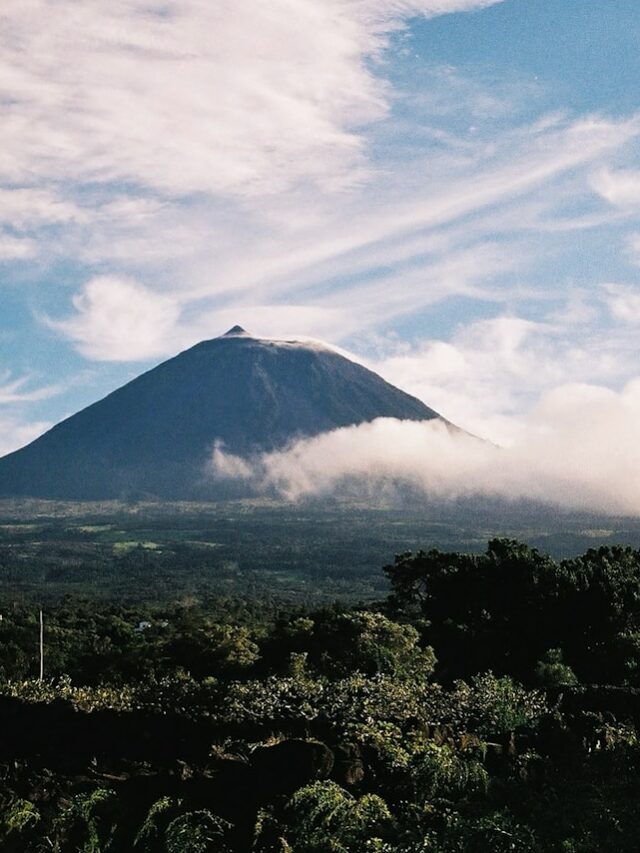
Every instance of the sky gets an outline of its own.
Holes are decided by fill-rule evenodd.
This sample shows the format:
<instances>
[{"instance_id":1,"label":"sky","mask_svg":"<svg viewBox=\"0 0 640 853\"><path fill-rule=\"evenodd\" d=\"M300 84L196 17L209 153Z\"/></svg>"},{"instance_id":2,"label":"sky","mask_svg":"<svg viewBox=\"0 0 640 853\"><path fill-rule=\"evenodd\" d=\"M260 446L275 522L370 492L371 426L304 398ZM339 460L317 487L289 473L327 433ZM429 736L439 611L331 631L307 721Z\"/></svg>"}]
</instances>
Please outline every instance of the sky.
<instances>
[{"instance_id":1,"label":"sky","mask_svg":"<svg viewBox=\"0 0 640 853\"><path fill-rule=\"evenodd\" d=\"M276 0L260 4L232 0L7 0L0 13L0 454L18 448L57 422L182 349L240 324L257 336L314 337L340 347L473 434L516 449L555 429L563 433L554 458L567 458L577 430L596 424L580 446L603 453L596 486L601 489L610 450L634 445L640 409L640 15L637 0ZM585 455L572 459L573 472L584 469ZM616 471L629 472L623 454Z\"/></svg>"}]
</instances>

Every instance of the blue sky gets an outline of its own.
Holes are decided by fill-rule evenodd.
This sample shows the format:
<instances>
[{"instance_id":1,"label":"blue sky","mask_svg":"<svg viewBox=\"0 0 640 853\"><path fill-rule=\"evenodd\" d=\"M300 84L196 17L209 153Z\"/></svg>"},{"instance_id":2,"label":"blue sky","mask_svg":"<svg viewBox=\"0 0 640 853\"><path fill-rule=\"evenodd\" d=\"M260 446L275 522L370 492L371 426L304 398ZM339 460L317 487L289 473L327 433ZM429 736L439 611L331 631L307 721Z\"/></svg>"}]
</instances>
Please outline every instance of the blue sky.
<instances>
[{"instance_id":1,"label":"blue sky","mask_svg":"<svg viewBox=\"0 0 640 853\"><path fill-rule=\"evenodd\" d=\"M173 353L239 323L261 336L313 336L344 348L460 425L499 442L513 443L542 410L552 422L562 390L626 401L637 387L640 319L640 10L633 0L398 0L276 0L262 7L242 2L103 0L36 0L0 11L0 91L3 146L0 152L0 453L9 451Z\"/></svg>"}]
</instances>

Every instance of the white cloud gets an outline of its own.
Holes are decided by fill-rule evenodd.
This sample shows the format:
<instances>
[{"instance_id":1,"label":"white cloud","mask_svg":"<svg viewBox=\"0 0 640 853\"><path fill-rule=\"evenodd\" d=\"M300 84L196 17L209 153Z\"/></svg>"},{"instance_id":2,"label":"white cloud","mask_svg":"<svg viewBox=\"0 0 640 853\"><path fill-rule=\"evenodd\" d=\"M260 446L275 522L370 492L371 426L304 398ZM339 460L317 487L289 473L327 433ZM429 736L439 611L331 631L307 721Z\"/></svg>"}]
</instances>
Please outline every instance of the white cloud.
<instances>
[{"instance_id":1,"label":"white cloud","mask_svg":"<svg viewBox=\"0 0 640 853\"><path fill-rule=\"evenodd\" d=\"M486 88L457 68L441 74L436 92L393 93L387 78L390 36L413 15L437 15L492 6L494 0L282 0L259 4L238 0L25 0L0 8L0 181L1 261L38 261L38 273L61 262L84 268L87 281L64 319L46 320L87 358L112 362L163 357L239 322L261 335L312 335L338 342L382 328L454 296L499 304L496 310L527 311L522 299L549 299L549 273L535 274L539 259L577 246L569 232L597 228L635 215L640 172L610 167L640 134L640 118L542 116L517 128L510 107L522 80ZM610 338L598 324L598 313L628 326L639 311L632 288L616 289L597 299L577 301L587 331L577 329L575 306L542 322L507 316L467 326L447 341L427 341L377 360L373 367L465 427L498 441L515 442L524 428L520 416L538 394L573 381L618 382L630 372L632 341ZM449 99L461 115L499 120L478 133L441 122ZM421 96L421 124L399 125L391 110L399 93L409 99ZM386 135L395 139L372 159L369 147ZM640 255L640 237L631 237L629 246ZM533 85L528 80L519 95L527 99Z\"/></svg>"},{"instance_id":2,"label":"white cloud","mask_svg":"<svg viewBox=\"0 0 640 853\"><path fill-rule=\"evenodd\" d=\"M112 276L98 276L88 281L72 300L75 313L64 319L43 318L47 325L71 340L78 351L86 358L97 361L139 361L171 355L200 341L222 334L234 325L242 325L257 337L291 338L291 329L297 329L296 340L319 336L330 340L340 337L351 321L347 310L290 304L268 305L240 304L232 308L210 311L197 308L186 314L182 312L178 302L170 296L161 295L132 279ZM19 379L11 384L18 389L25 380ZM0 404L4 388L0 383Z\"/></svg>"},{"instance_id":3,"label":"white cloud","mask_svg":"<svg viewBox=\"0 0 640 853\"><path fill-rule=\"evenodd\" d=\"M179 306L172 298L155 293L132 279L109 276L98 276L87 282L82 291L72 299L76 314L64 320L47 320L49 325L72 339L81 353L91 359L110 361L132 361L149 359L166 353L176 346L177 328L180 312Z\"/></svg>"},{"instance_id":4,"label":"white cloud","mask_svg":"<svg viewBox=\"0 0 640 853\"><path fill-rule=\"evenodd\" d=\"M544 396L527 420L517 443L505 450L452 431L440 422L415 422L380 419L371 423L339 429L315 438L301 440L289 448L251 460L238 459L217 448L212 461L212 475L249 480L262 489L274 489L289 500L344 491L380 496L408 485L438 500L484 495L510 500L535 500L561 507L615 514L640 514L640 445L637 440L637 424L640 418L640 380L635 380L619 393L599 386L576 384L559 387Z\"/></svg>"},{"instance_id":5,"label":"white cloud","mask_svg":"<svg viewBox=\"0 0 640 853\"><path fill-rule=\"evenodd\" d=\"M0 231L0 261L11 261L27 259L35 255L36 251L36 245L34 241L28 238L22 237L17 237Z\"/></svg>"},{"instance_id":6,"label":"white cloud","mask_svg":"<svg viewBox=\"0 0 640 853\"><path fill-rule=\"evenodd\" d=\"M613 317L625 324L632 325L640 324L640 288L628 285L612 284L608 284L604 286L605 294L605 300Z\"/></svg>"},{"instance_id":7,"label":"white cloud","mask_svg":"<svg viewBox=\"0 0 640 853\"><path fill-rule=\"evenodd\" d=\"M74 263L111 272L110 281L141 279L162 323L157 334L143 322L141 340L125 343L127 305L119 289L76 295L76 315L56 324L85 356L110 360L151 358L171 352L170 346L208 336L240 313L269 334L291 332L341 339L457 295L483 299L496 297L496 278L521 271L535 253L515 235L552 229L570 177L572 197L588 189L588 175L640 133L639 119L616 121L597 116L571 121L553 115L523 128L501 127L500 137L460 139L421 147L411 160L370 161L368 147L393 101L385 64L390 35L414 15L437 15L492 6L495 0L280 0L265 4L195 0L84 0L26 0L0 12L0 130L3 142L0 152L0 215L28 233L0 235L0 259ZM469 88L460 72L450 74L454 95L493 110L477 84Z\"/></svg>"},{"instance_id":8,"label":"white cloud","mask_svg":"<svg viewBox=\"0 0 640 853\"><path fill-rule=\"evenodd\" d=\"M8 370L0 371L0 456L18 449L32 441L52 426L53 424L46 420L37 420L25 418L22 405L46 400L59 394L66 389L63 384L36 385L34 376L29 375L15 376Z\"/></svg>"},{"instance_id":9,"label":"white cloud","mask_svg":"<svg viewBox=\"0 0 640 853\"><path fill-rule=\"evenodd\" d=\"M601 170L593 177L592 185L596 192L612 205L623 207L635 207L640 206L640 171L630 170L613 170L606 168Z\"/></svg>"},{"instance_id":10,"label":"white cloud","mask_svg":"<svg viewBox=\"0 0 640 853\"><path fill-rule=\"evenodd\" d=\"M235 325L240 325L257 337L291 338L292 330L296 330L295 338L300 339L309 336L317 336L326 340L333 340L342 335L350 322L349 311L337 308L324 308L320 306L287 304L259 305L249 303L244 305L240 303L232 308L213 311L192 322L183 324L185 342L188 338L193 342L224 332Z\"/></svg>"},{"instance_id":11,"label":"white cloud","mask_svg":"<svg viewBox=\"0 0 640 853\"><path fill-rule=\"evenodd\" d=\"M24 229L42 223L60 223L86 220L87 216L76 204L59 196L56 191L44 188L0 188L0 220L7 223L16 229Z\"/></svg>"},{"instance_id":12,"label":"white cloud","mask_svg":"<svg viewBox=\"0 0 640 853\"><path fill-rule=\"evenodd\" d=\"M49 422L41 421L26 422L17 417L0 412L0 457L24 446L38 437L53 425Z\"/></svg>"},{"instance_id":13,"label":"white cloud","mask_svg":"<svg viewBox=\"0 0 640 853\"><path fill-rule=\"evenodd\" d=\"M238 316L267 334L297 333L326 337L335 342L458 294L478 299L500 299L508 283L504 273L520 274L535 258L535 247L521 236L540 233L554 221L554 207L562 203L566 190L548 184L581 169L628 142L638 131L635 122L584 121L567 125L556 122L549 127L536 128L532 140L522 129L508 134L487 154L480 145L469 164L422 163L414 167L412 186L388 186L371 195L367 189L353 193L336 209L313 196L263 201L254 209L171 206L146 199L119 199L96 210L92 226L78 234L76 250L90 262L108 259L123 269L132 268L149 280L148 267L154 268L154 289L170 292L185 313L196 318L180 334L180 341L195 342L197 333L206 338ZM123 358L123 346L116 342L117 358ZM502 275L502 290L493 283ZM563 230L571 226L563 217ZM107 357L106 343L100 350Z\"/></svg>"},{"instance_id":14,"label":"white cloud","mask_svg":"<svg viewBox=\"0 0 640 853\"><path fill-rule=\"evenodd\" d=\"M375 276L369 281L365 281L326 295L318 295L316 303L326 308L342 309L346 314L350 306L359 305L358 313L352 313L342 330L342 337L374 327L381 322L408 315L415 315L426 307L442 301L450 297L463 295L483 299L490 295L490 283L493 277L499 274L514 270L523 260L506 248L479 241L476 245L456 247L455 251L439 253L433 258L422 258L422 262L408 269L401 268L389 273Z\"/></svg>"},{"instance_id":15,"label":"white cloud","mask_svg":"<svg viewBox=\"0 0 640 853\"><path fill-rule=\"evenodd\" d=\"M0 178L15 183L53 178L83 182L130 182L166 193L272 193L304 180L330 189L354 184L366 171L358 128L385 115L387 92L367 61L384 47L386 34L411 14L435 15L487 6L499 0L442 0L438 2L398 2L379 0L272 0L264 5L235 0L114 0L108 4L100 0L27 0L5 6L0 13L0 99L4 105L0 127L3 143L0 155Z\"/></svg>"},{"instance_id":16,"label":"white cloud","mask_svg":"<svg viewBox=\"0 0 640 853\"><path fill-rule=\"evenodd\" d=\"M9 371L0 374L0 406L11 403L32 402L47 399L60 393L64 388L60 385L49 385L33 388L33 379L29 376L21 376L13 379Z\"/></svg>"},{"instance_id":17,"label":"white cloud","mask_svg":"<svg viewBox=\"0 0 640 853\"><path fill-rule=\"evenodd\" d=\"M629 236L628 242L628 246L633 260L636 266L640 264L640 233L634 233Z\"/></svg>"},{"instance_id":18,"label":"white cloud","mask_svg":"<svg viewBox=\"0 0 640 853\"><path fill-rule=\"evenodd\" d=\"M449 259L458 242L465 246L477 235L486 236L495 222L496 210L537 193L544 199L546 218L553 219L553 206L565 201L565 192L553 190L552 183L577 170L585 169L629 143L640 134L640 118L619 122L593 117L570 123L555 121L550 125L530 126L503 133L500 139L478 144L461 163L456 157L427 159L395 166L390 185L379 185L372 197L366 190L341 201L341 210L330 207L311 220L310 228L256 234L250 253L242 257L222 255L225 289L227 293L248 292L258 285L278 294L295 284L326 281L328 275L350 275L354 270L361 279L376 266L391 266L421 254L419 248L406 252L419 234L435 234L454 227L456 240L446 248ZM540 219L521 218L512 209L497 228L502 238L524 229L540 231ZM211 291L211 280L205 280L201 291ZM298 210L295 206L289 213L294 222Z\"/></svg>"},{"instance_id":19,"label":"white cloud","mask_svg":"<svg viewBox=\"0 0 640 853\"><path fill-rule=\"evenodd\" d=\"M591 324L569 333L566 322L532 321L513 316L499 316L461 326L449 341L433 340L414 346L400 345L386 355L375 360L371 365L388 380L423 400L450 420L473 433L501 444L510 444L517 440L522 430L522 414L529 410L538 396L566 383L587 381L614 382L632 375L636 367L636 354L626 352L617 335L595 329Z\"/></svg>"}]
</instances>

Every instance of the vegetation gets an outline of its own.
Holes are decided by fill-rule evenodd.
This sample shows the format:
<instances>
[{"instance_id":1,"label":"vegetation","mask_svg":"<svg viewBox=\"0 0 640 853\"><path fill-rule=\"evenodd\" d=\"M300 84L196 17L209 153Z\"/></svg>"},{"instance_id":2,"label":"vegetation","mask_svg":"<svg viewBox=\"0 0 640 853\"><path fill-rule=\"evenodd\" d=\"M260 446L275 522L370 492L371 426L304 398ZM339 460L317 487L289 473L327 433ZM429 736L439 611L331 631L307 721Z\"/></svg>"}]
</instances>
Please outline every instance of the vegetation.
<instances>
[{"instance_id":1,"label":"vegetation","mask_svg":"<svg viewBox=\"0 0 640 853\"><path fill-rule=\"evenodd\" d=\"M182 597L170 602L101 602L72 598L45 607L45 681L38 681L38 612L31 602L4 600L0 639L0 850L17 851L188 853L194 851L329 853L597 853L637 851L640 823L636 803L640 787L640 551L622 547L600 548L558 562L515 540L498 539L481 554L435 551L400 554L385 570L389 594L375 604L314 606L243 597Z\"/></svg>"},{"instance_id":2,"label":"vegetation","mask_svg":"<svg viewBox=\"0 0 640 853\"><path fill-rule=\"evenodd\" d=\"M481 518L472 504L454 503L428 507L416 499L389 506L382 495L380 508L345 500L310 502L294 506L267 500L202 503L68 503L49 501L0 501L0 589L5 600L57 605L65 595L86 596L106 602L162 604L187 595L216 601L222 596L240 597L280 605L283 601L313 607L339 600L351 603L379 600L388 593L388 583L379 569L391 554L415 550L426 543L444 550L481 553L487 544L486 524L505 537L523 539L557 557L571 557L598 542L637 543L640 539L640 520L568 515L538 507L514 507L511 517L503 505L494 510L484 504Z\"/></svg>"}]
</instances>

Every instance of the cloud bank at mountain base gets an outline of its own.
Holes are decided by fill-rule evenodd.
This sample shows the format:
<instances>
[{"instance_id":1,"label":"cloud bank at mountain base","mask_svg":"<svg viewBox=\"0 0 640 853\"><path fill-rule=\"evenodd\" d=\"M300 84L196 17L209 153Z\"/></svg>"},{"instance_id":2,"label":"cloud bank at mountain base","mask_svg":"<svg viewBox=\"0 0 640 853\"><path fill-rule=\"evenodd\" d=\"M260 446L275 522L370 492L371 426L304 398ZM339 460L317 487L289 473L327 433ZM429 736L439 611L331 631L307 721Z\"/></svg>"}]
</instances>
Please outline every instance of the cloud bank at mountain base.
<instances>
[{"instance_id":1,"label":"cloud bank at mountain base","mask_svg":"<svg viewBox=\"0 0 640 853\"><path fill-rule=\"evenodd\" d=\"M210 467L215 477L247 481L263 492L274 492L288 500L342 493L379 494L408 486L430 498L444 500L483 496L510 501L530 500L563 508L609 514L640 514L640 447L636 426L640 419L640 379L635 379L619 392L598 386L583 384L564 385L543 396L524 424L516 442L511 448L501 448L458 430L454 430L441 421L418 422L382 419L300 440L285 449L248 459L231 455L218 445L214 450Z\"/></svg>"}]
</instances>

